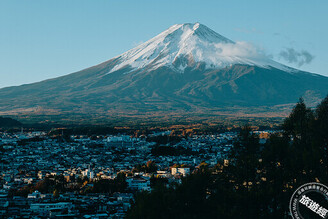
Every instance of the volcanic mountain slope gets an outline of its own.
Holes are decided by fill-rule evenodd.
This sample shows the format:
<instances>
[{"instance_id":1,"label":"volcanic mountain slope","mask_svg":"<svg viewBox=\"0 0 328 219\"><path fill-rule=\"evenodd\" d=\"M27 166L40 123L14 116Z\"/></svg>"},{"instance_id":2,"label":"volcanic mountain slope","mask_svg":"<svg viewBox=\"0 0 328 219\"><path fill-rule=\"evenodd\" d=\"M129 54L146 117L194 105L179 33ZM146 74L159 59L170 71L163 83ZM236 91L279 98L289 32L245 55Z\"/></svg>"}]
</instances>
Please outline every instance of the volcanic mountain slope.
<instances>
[{"instance_id":1,"label":"volcanic mountain slope","mask_svg":"<svg viewBox=\"0 0 328 219\"><path fill-rule=\"evenodd\" d=\"M200 113L209 113L215 110L226 110L234 108L273 107L274 106L294 103L302 96L314 102L325 96L328 92L328 78L320 75L300 71L287 67L268 58L255 50L247 44L234 42L218 34L207 27L198 23L192 24L188 23L173 26L150 40L108 61L72 74L36 83L14 87L0 89L0 113L5 114L12 114L16 113L25 114L35 113L44 114L63 114L75 113L79 114L100 113L110 114L118 112L132 114L157 112Z\"/></svg>"}]
</instances>

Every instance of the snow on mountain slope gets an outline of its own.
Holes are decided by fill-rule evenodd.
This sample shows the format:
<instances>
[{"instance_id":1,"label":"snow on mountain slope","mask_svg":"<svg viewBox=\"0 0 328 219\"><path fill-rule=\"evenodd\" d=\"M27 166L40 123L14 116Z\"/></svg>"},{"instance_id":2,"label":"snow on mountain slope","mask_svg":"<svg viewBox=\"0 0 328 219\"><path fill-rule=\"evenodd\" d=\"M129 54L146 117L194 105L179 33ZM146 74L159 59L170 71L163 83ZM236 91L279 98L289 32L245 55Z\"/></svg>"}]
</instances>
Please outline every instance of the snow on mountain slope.
<instances>
[{"instance_id":1,"label":"snow on mountain slope","mask_svg":"<svg viewBox=\"0 0 328 219\"><path fill-rule=\"evenodd\" d=\"M183 72L186 67L193 67L200 63L205 63L205 68L210 69L218 69L237 64L241 64L252 65L267 68L273 67L285 71L292 71L292 69L276 62L270 59L261 53L253 46L244 42L234 42L224 37L210 29L204 25L197 23L193 24L190 23L178 24L172 26L168 29L146 42L116 57L118 60L117 65L112 68L109 73L116 71L124 67L131 67L133 70L148 67L150 71L163 66L167 66L179 71Z\"/></svg>"},{"instance_id":2,"label":"snow on mountain slope","mask_svg":"<svg viewBox=\"0 0 328 219\"><path fill-rule=\"evenodd\" d=\"M118 116L135 118L144 114L150 122L153 116L174 115L197 115L208 116L218 113L224 115L228 112L234 116L247 113L254 114L262 112L280 112L288 106L293 106L300 96L314 106L327 95L328 77L313 74L286 67L273 61L249 44L240 42L234 42L216 33L203 25L197 23L175 25L152 39L135 48L107 61L71 74L31 84L0 89L0 113L4 115L18 114L27 119L30 115L51 120L55 118L62 118L68 121L79 115L83 115L81 120L89 121L90 116L101 122L103 118L120 118Z\"/></svg>"}]
</instances>

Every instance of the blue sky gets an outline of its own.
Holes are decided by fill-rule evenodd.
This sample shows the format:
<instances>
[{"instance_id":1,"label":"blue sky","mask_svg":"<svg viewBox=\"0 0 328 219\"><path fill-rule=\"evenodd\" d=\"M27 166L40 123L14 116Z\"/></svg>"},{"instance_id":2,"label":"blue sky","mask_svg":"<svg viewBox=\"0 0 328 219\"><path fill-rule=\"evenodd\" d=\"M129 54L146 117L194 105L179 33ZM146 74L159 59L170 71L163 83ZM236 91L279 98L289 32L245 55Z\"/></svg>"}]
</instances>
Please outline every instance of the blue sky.
<instances>
[{"instance_id":1,"label":"blue sky","mask_svg":"<svg viewBox=\"0 0 328 219\"><path fill-rule=\"evenodd\" d=\"M328 1L324 0L309 1L301 0L281 0L271 1L255 0L251 1L239 0L222 1L218 0L209 1L203 0L130 1L126 0L51 0L0 0L0 87L24 84L64 75L98 64L120 54L153 37L176 23L190 23L199 22L228 38L235 41L245 41L253 44L263 49L265 53L272 56L275 60L296 68L328 76L327 62L328 58L328 30L327 26L328 16ZM304 53L309 59L301 64ZM280 55L284 50L285 56Z\"/></svg>"}]
</instances>

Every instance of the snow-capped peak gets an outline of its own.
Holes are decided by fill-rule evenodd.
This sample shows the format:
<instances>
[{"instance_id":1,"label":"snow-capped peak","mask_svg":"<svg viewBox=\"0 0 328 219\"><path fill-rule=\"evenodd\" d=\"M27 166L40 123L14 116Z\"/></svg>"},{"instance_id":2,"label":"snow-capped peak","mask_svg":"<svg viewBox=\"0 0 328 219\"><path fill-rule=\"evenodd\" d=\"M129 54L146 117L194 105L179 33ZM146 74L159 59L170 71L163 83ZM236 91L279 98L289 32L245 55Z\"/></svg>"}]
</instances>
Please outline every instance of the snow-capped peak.
<instances>
[{"instance_id":1,"label":"snow-capped peak","mask_svg":"<svg viewBox=\"0 0 328 219\"><path fill-rule=\"evenodd\" d=\"M148 67L152 70L162 66L167 66L182 71L187 67L195 66L198 63L204 63L206 68L214 69L227 67L236 64L241 64L254 65L267 68L271 66L283 70L290 70L285 66L280 64L270 59L257 50L255 47L243 42L234 42L220 35L204 25L197 23L187 23L183 24L177 24L172 26L168 29L144 43L116 57L118 63L113 67L109 73L116 71L127 66L133 69L138 69Z\"/></svg>"}]
</instances>

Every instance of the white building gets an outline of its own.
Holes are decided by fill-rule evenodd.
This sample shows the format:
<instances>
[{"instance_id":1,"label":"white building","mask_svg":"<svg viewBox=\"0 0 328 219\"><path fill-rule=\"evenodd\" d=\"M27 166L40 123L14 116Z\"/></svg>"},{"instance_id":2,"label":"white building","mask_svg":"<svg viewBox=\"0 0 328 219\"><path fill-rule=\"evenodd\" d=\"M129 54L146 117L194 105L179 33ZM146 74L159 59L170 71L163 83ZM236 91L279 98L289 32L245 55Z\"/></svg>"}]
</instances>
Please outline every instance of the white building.
<instances>
[{"instance_id":1,"label":"white building","mask_svg":"<svg viewBox=\"0 0 328 219\"><path fill-rule=\"evenodd\" d=\"M28 194L28 197L26 198L31 199L36 199L40 198L41 194L37 189L36 192L35 190L32 194Z\"/></svg>"},{"instance_id":2,"label":"white building","mask_svg":"<svg viewBox=\"0 0 328 219\"><path fill-rule=\"evenodd\" d=\"M53 210L58 210L67 209L69 210L73 208L73 204L69 202L60 202L58 203L35 203L30 205L30 209L35 212L41 212Z\"/></svg>"},{"instance_id":3,"label":"white building","mask_svg":"<svg viewBox=\"0 0 328 219\"><path fill-rule=\"evenodd\" d=\"M149 191L151 190L150 185L150 181L149 179L141 178L137 177L139 178L129 178L126 180L128 184L128 186L130 189L142 191Z\"/></svg>"},{"instance_id":4,"label":"white building","mask_svg":"<svg viewBox=\"0 0 328 219\"><path fill-rule=\"evenodd\" d=\"M158 170L155 175L159 177L162 177L167 178L171 177L171 175L168 171Z\"/></svg>"},{"instance_id":5,"label":"white building","mask_svg":"<svg viewBox=\"0 0 328 219\"><path fill-rule=\"evenodd\" d=\"M83 177L85 177L85 176L89 178L89 179L93 179L94 177L94 173L91 169L89 164L89 168L84 171L81 172Z\"/></svg>"},{"instance_id":6,"label":"white building","mask_svg":"<svg viewBox=\"0 0 328 219\"><path fill-rule=\"evenodd\" d=\"M172 168L171 169L171 174L174 175L181 175L185 177L186 176L190 174L190 168L185 168L187 167L183 168L180 168L174 167Z\"/></svg>"}]
</instances>

